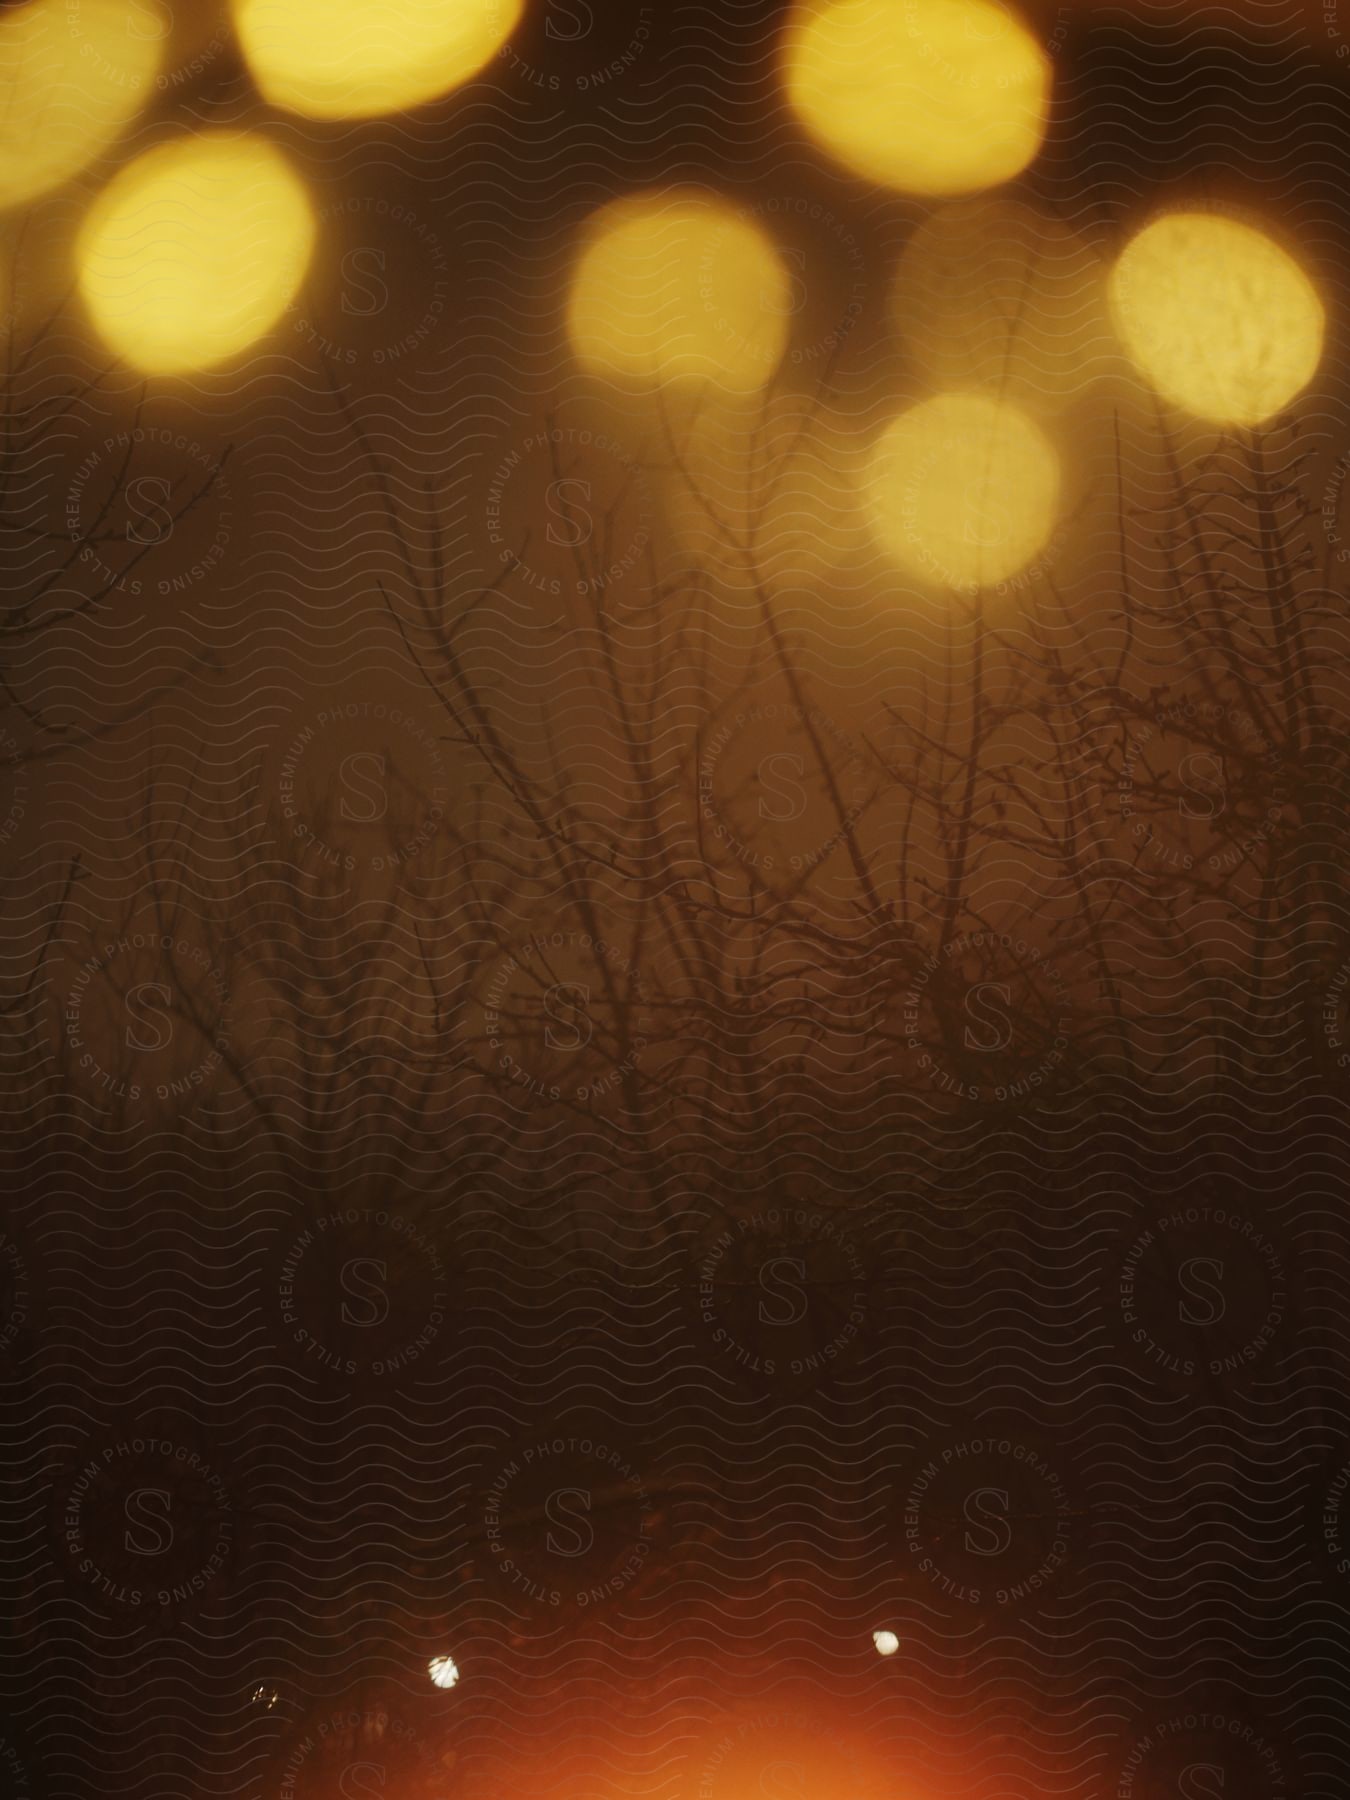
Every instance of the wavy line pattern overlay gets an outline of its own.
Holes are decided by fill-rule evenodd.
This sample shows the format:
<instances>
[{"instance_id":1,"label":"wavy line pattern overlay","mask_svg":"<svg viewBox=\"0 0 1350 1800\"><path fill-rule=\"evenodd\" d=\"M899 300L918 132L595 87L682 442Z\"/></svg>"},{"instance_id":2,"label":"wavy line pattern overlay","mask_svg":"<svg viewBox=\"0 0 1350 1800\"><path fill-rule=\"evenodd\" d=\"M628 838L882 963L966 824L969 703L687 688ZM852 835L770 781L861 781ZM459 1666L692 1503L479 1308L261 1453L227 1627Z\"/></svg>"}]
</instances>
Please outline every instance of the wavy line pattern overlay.
<instances>
[{"instance_id":1,"label":"wavy line pattern overlay","mask_svg":"<svg viewBox=\"0 0 1350 1800\"><path fill-rule=\"evenodd\" d=\"M8 1439L0 1651L0 1786L32 1800L1336 1800L1350 1765L1350 1427L1345 1125L1350 1094L1350 466L1344 297L1350 290L1350 0L676 0L24 0L0 8L0 434L3 1167L0 1370Z\"/></svg>"}]
</instances>

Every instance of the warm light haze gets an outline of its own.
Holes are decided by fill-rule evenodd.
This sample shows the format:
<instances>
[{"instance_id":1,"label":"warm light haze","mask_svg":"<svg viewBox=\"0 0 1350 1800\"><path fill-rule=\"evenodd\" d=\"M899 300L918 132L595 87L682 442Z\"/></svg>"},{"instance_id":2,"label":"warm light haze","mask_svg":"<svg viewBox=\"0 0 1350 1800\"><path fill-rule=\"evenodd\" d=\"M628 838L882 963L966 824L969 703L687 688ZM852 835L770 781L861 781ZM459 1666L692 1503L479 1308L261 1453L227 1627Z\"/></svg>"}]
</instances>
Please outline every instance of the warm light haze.
<instances>
[{"instance_id":1,"label":"warm light haze","mask_svg":"<svg viewBox=\"0 0 1350 1800\"><path fill-rule=\"evenodd\" d=\"M866 445L854 422L804 396L780 392L765 402L758 396L742 405L704 405L680 439L679 464L667 483L667 512L684 554L718 571L719 582L731 587L761 584L776 591L828 581L866 544L866 530L859 501L859 471Z\"/></svg>"},{"instance_id":2,"label":"warm light haze","mask_svg":"<svg viewBox=\"0 0 1350 1800\"><path fill-rule=\"evenodd\" d=\"M1025 397L1040 410L1057 409L1074 401L1105 367L1114 345L1105 314L1103 269L1096 253L1074 230L1053 216L1000 193L953 201L936 208L909 239L900 257L890 295L889 314L895 331L922 374L938 389L993 387Z\"/></svg>"}]
</instances>

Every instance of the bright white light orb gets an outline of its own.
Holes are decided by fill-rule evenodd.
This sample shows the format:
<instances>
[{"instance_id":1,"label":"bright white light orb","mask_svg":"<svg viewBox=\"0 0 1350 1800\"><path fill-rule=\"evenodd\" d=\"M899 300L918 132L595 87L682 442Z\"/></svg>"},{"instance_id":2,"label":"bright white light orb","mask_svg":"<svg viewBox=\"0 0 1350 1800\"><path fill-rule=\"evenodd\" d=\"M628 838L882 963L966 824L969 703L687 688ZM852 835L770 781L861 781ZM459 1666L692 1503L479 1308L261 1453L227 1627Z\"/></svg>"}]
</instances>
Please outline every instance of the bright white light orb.
<instances>
[{"instance_id":1,"label":"bright white light orb","mask_svg":"<svg viewBox=\"0 0 1350 1800\"><path fill-rule=\"evenodd\" d=\"M899 1638L895 1633L889 1630L878 1629L872 1633L873 1643L878 1653L883 1656L890 1656L896 1654L899 1648Z\"/></svg>"},{"instance_id":2,"label":"bright white light orb","mask_svg":"<svg viewBox=\"0 0 1350 1800\"><path fill-rule=\"evenodd\" d=\"M454 1660L448 1656L432 1657L428 1664L428 1673L434 1685L440 1689L449 1689L454 1687L460 1679L460 1672Z\"/></svg>"}]
</instances>

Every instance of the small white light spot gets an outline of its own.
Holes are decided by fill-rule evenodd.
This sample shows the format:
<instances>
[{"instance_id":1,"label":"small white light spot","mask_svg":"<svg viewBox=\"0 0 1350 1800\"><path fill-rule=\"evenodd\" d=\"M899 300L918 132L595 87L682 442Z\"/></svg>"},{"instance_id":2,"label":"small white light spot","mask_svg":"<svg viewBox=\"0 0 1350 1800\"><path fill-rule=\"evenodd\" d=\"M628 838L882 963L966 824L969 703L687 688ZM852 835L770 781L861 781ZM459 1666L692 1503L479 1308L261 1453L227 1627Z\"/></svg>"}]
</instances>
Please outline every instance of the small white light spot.
<instances>
[{"instance_id":1,"label":"small white light spot","mask_svg":"<svg viewBox=\"0 0 1350 1800\"><path fill-rule=\"evenodd\" d=\"M454 1687L460 1679L460 1672L454 1660L447 1656L439 1656L431 1659L428 1665L428 1672L434 1685L442 1690Z\"/></svg>"},{"instance_id":2,"label":"small white light spot","mask_svg":"<svg viewBox=\"0 0 1350 1800\"><path fill-rule=\"evenodd\" d=\"M899 1650L899 1638L895 1633L889 1630L879 1629L872 1633L873 1642L878 1653L883 1656L892 1656Z\"/></svg>"}]
</instances>

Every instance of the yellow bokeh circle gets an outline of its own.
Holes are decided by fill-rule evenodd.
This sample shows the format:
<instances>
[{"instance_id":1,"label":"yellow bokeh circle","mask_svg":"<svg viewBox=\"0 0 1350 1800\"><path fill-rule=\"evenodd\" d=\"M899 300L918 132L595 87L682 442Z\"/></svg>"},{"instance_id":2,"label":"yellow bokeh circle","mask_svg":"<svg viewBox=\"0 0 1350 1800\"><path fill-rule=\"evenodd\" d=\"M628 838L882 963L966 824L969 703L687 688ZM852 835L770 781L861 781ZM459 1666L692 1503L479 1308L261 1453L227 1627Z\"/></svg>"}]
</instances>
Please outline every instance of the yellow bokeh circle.
<instances>
[{"instance_id":1,"label":"yellow bokeh circle","mask_svg":"<svg viewBox=\"0 0 1350 1800\"><path fill-rule=\"evenodd\" d=\"M236 31L255 80L267 100L288 110L318 119L368 118L419 107L474 78L498 52L521 18L523 0L233 0Z\"/></svg>"},{"instance_id":2,"label":"yellow bokeh circle","mask_svg":"<svg viewBox=\"0 0 1350 1800\"><path fill-rule=\"evenodd\" d=\"M787 345L793 296L787 269L768 236L731 206L692 190L644 192L607 205L592 217L570 287L567 311L568 337L577 360L588 370L645 386L690 379L708 380L730 391L750 392L765 385L777 368Z\"/></svg>"},{"instance_id":3,"label":"yellow bokeh circle","mask_svg":"<svg viewBox=\"0 0 1350 1800\"><path fill-rule=\"evenodd\" d=\"M789 102L812 136L850 171L882 185L924 196L950 196L974 192L1013 179L1034 159L1044 139L1052 84L1049 59L1014 13L996 0L797 0L785 41L784 76Z\"/></svg>"},{"instance_id":4,"label":"yellow bokeh circle","mask_svg":"<svg viewBox=\"0 0 1350 1800\"><path fill-rule=\"evenodd\" d=\"M1038 425L1015 405L981 392L941 394L904 412L884 430L875 445L865 479L865 498L874 540L896 567L937 587L970 593L1011 579L1043 551L1055 528L1061 484L1059 458Z\"/></svg>"},{"instance_id":5,"label":"yellow bokeh circle","mask_svg":"<svg viewBox=\"0 0 1350 1800\"><path fill-rule=\"evenodd\" d=\"M148 374L182 373L219 364L251 346L276 323L304 280L317 232L308 193L284 156L266 140L243 132L213 131L168 142L142 155L119 173L93 204L81 228L77 247L79 289L98 336L122 358Z\"/></svg>"},{"instance_id":6,"label":"yellow bokeh circle","mask_svg":"<svg viewBox=\"0 0 1350 1800\"><path fill-rule=\"evenodd\" d=\"M1143 229L1127 246L1112 271L1108 289L1111 314L1118 335L1130 359L1164 398L1200 419L1249 427L1271 418L1291 402L1315 375L1322 353L1326 315L1316 290L1299 265L1275 241L1250 225L1213 213L1180 212L1163 216Z\"/></svg>"},{"instance_id":7,"label":"yellow bokeh circle","mask_svg":"<svg viewBox=\"0 0 1350 1800\"><path fill-rule=\"evenodd\" d=\"M63 185L104 152L134 119L154 87L167 28L156 0L33 0L0 13L0 207L23 205Z\"/></svg>"}]
</instances>

